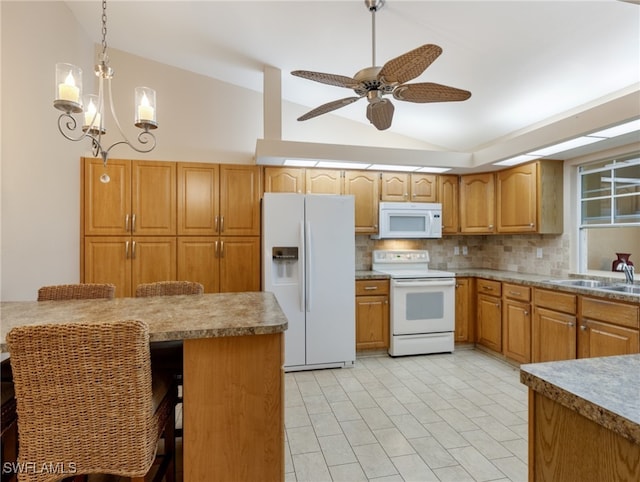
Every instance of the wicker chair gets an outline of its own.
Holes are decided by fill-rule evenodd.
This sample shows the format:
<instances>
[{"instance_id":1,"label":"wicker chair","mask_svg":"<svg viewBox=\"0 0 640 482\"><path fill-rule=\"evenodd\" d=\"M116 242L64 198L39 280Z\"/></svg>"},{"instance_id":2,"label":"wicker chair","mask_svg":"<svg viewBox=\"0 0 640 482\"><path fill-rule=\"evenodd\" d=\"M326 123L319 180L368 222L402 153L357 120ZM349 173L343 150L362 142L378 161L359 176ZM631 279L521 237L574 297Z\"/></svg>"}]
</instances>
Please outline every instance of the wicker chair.
<instances>
[{"instance_id":1,"label":"wicker chair","mask_svg":"<svg viewBox=\"0 0 640 482\"><path fill-rule=\"evenodd\" d=\"M175 481L175 400L178 392L172 377L151 375L148 326L140 320L95 323L71 323L15 327L6 336L13 372L20 444L18 462L28 467L45 467L55 461L54 471L28 470L19 474L19 482L48 482L71 476L79 477L84 474L110 474L127 477L136 482L142 482L153 465L160 436L164 432L164 454L159 468L167 482Z\"/></svg>"},{"instance_id":2,"label":"wicker chair","mask_svg":"<svg viewBox=\"0 0 640 482\"><path fill-rule=\"evenodd\" d=\"M158 296L177 295L189 295L204 294L204 287L201 283L186 281L161 281L158 282L139 284L136 289L136 297Z\"/></svg>"},{"instance_id":3,"label":"wicker chair","mask_svg":"<svg viewBox=\"0 0 640 482\"><path fill-rule=\"evenodd\" d=\"M45 286L41 287L38 291L38 301L61 300L86 299L98 299L102 298L109 299L113 299L115 294L115 285L111 284L91 283L82 283L78 284L69 284Z\"/></svg>"}]
</instances>

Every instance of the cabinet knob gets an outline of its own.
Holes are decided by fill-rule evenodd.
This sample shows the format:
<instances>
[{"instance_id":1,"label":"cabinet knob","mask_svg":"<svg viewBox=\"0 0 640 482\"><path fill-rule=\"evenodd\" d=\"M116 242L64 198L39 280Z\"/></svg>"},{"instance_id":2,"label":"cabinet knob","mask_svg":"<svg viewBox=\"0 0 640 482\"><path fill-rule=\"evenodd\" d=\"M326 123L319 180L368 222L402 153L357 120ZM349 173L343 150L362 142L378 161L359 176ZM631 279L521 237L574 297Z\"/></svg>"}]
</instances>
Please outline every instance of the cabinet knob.
<instances>
[{"instance_id":1,"label":"cabinet knob","mask_svg":"<svg viewBox=\"0 0 640 482\"><path fill-rule=\"evenodd\" d=\"M534 223L530 223L529 225L530 227L534 227L536 225Z\"/></svg>"},{"instance_id":2,"label":"cabinet knob","mask_svg":"<svg viewBox=\"0 0 640 482\"><path fill-rule=\"evenodd\" d=\"M575 326L575 323L574 322L570 322L566 325L569 327L570 327L570 328Z\"/></svg>"},{"instance_id":3,"label":"cabinet knob","mask_svg":"<svg viewBox=\"0 0 640 482\"><path fill-rule=\"evenodd\" d=\"M588 326L584 324L580 326L580 328L582 331L586 331L588 328Z\"/></svg>"},{"instance_id":4,"label":"cabinet knob","mask_svg":"<svg viewBox=\"0 0 640 482\"><path fill-rule=\"evenodd\" d=\"M487 226L489 227L488 228L491 230L492 230L494 226L495 225L491 224Z\"/></svg>"},{"instance_id":5,"label":"cabinet knob","mask_svg":"<svg viewBox=\"0 0 640 482\"><path fill-rule=\"evenodd\" d=\"M529 313L526 309L523 314L526 316L530 315L529 314Z\"/></svg>"}]
</instances>

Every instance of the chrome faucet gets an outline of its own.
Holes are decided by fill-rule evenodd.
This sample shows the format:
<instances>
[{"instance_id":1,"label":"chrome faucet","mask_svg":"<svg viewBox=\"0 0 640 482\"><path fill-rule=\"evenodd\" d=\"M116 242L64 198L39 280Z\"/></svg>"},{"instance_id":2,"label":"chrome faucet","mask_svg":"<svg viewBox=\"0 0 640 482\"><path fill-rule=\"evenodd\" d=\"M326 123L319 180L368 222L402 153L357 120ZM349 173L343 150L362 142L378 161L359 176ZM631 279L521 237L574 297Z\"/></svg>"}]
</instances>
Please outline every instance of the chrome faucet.
<instances>
[{"instance_id":1,"label":"chrome faucet","mask_svg":"<svg viewBox=\"0 0 640 482\"><path fill-rule=\"evenodd\" d=\"M625 279L626 283L633 284L634 282L634 266L627 263L623 260L621 261L622 269L625 275Z\"/></svg>"}]
</instances>

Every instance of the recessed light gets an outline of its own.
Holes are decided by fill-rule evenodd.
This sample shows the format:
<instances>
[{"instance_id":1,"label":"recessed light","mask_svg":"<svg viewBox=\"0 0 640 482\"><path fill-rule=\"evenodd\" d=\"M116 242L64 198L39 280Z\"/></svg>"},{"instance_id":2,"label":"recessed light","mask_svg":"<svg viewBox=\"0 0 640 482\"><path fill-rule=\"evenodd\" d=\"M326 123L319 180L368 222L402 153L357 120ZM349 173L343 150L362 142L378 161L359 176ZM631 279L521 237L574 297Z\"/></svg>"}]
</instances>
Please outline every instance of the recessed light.
<instances>
[{"instance_id":1,"label":"recessed light","mask_svg":"<svg viewBox=\"0 0 640 482\"><path fill-rule=\"evenodd\" d=\"M312 167L316 166L317 162L316 160L291 159L285 159L283 163L284 166L299 167Z\"/></svg>"},{"instance_id":2,"label":"recessed light","mask_svg":"<svg viewBox=\"0 0 640 482\"><path fill-rule=\"evenodd\" d=\"M437 173L443 173L451 170L453 168L435 167L422 167L416 170L416 172Z\"/></svg>"},{"instance_id":3,"label":"recessed light","mask_svg":"<svg viewBox=\"0 0 640 482\"><path fill-rule=\"evenodd\" d=\"M392 165L374 164L368 168L372 170L395 171L414 171L418 169L418 166L398 165Z\"/></svg>"},{"instance_id":4,"label":"recessed light","mask_svg":"<svg viewBox=\"0 0 640 482\"><path fill-rule=\"evenodd\" d=\"M540 156L536 156L525 154L493 163L494 165L507 166L512 166L520 164L529 161L534 160Z\"/></svg>"},{"instance_id":5,"label":"recessed light","mask_svg":"<svg viewBox=\"0 0 640 482\"><path fill-rule=\"evenodd\" d=\"M371 165L367 163L363 163L340 161L319 161L315 167L324 168L349 169L366 169Z\"/></svg>"},{"instance_id":6,"label":"recessed light","mask_svg":"<svg viewBox=\"0 0 640 482\"><path fill-rule=\"evenodd\" d=\"M605 129L594 133L588 134L588 136L609 138L618 136L632 132L640 130L640 119L636 119L636 120Z\"/></svg>"},{"instance_id":7,"label":"recessed light","mask_svg":"<svg viewBox=\"0 0 640 482\"><path fill-rule=\"evenodd\" d=\"M584 136L576 138L567 141L530 152L526 155L541 157L545 157L557 153L569 150L603 140L601 137Z\"/></svg>"}]
</instances>

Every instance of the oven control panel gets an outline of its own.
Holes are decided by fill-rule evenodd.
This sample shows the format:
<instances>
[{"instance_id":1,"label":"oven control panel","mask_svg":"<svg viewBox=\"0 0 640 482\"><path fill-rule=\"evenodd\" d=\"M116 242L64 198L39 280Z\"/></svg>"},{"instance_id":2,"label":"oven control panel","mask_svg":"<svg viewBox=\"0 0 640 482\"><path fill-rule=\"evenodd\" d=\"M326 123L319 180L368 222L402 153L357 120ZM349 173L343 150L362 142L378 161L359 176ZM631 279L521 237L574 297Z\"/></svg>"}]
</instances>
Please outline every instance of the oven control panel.
<instances>
[{"instance_id":1,"label":"oven control panel","mask_svg":"<svg viewBox=\"0 0 640 482\"><path fill-rule=\"evenodd\" d=\"M377 264L378 263L402 264L405 263L429 263L429 253L425 250L373 250L373 262Z\"/></svg>"}]
</instances>

